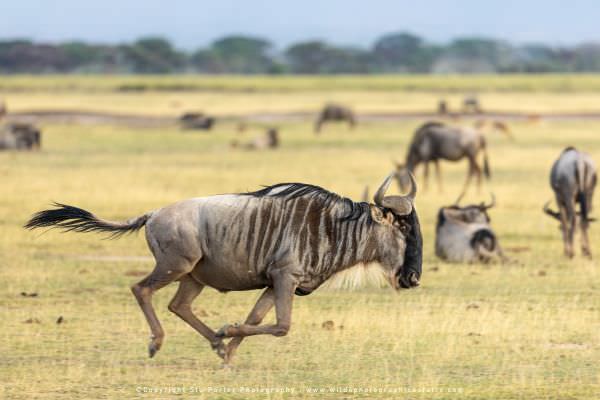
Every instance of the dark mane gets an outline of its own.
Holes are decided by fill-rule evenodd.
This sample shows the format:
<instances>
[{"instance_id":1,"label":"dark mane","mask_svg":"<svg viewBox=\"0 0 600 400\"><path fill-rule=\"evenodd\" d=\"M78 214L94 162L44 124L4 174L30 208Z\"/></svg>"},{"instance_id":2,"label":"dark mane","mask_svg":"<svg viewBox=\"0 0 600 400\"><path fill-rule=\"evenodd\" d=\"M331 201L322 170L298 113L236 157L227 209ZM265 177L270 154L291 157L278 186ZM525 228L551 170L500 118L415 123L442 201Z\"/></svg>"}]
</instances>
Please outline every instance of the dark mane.
<instances>
[{"instance_id":1,"label":"dark mane","mask_svg":"<svg viewBox=\"0 0 600 400\"><path fill-rule=\"evenodd\" d=\"M343 220L356 220L366 213L370 220L369 204L365 202L355 202L348 198L340 196L321 187L314 185L299 183L280 183L270 186L266 186L260 190L252 192L243 193L241 194L260 198L269 196L272 197L282 198L287 201L295 199L299 197L307 197L319 200L322 208L327 209L335 205L342 204L348 212L340 218ZM271 193L278 189L282 189L275 193Z\"/></svg>"}]
</instances>

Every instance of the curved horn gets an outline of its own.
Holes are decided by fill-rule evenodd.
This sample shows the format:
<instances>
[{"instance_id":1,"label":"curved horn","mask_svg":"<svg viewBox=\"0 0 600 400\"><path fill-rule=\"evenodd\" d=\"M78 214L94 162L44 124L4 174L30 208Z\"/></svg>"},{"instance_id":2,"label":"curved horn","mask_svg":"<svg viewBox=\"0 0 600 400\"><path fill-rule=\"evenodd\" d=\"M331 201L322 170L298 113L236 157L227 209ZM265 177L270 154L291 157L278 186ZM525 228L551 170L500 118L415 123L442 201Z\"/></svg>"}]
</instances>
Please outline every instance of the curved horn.
<instances>
[{"instance_id":1,"label":"curved horn","mask_svg":"<svg viewBox=\"0 0 600 400\"><path fill-rule=\"evenodd\" d=\"M379 206L383 206L383 201L385 194L387 191L391 183L392 179L394 175L394 171L393 173L389 174L381 185L376 192L374 196L374 203Z\"/></svg>"},{"instance_id":2,"label":"curved horn","mask_svg":"<svg viewBox=\"0 0 600 400\"><path fill-rule=\"evenodd\" d=\"M405 196L408 197L412 202L415 199L417 191L417 186L415 178L412 172L408 170L407 171L410 179L411 185L411 189L409 193Z\"/></svg>"},{"instance_id":3,"label":"curved horn","mask_svg":"<svg viewBox=\"0 0 600 400\"><path fill-rule=\"evenodd\" d=\"M549 201L547 202L546 202L543 208L543 211L548 215L560 221L560 215L559 213L554 211L549 208L550 201Z\"/></svg>"},{"instance_id":4,"label":"curved horn","mask_svg":"<svg viewBox=\"0 0 600 400\"><path fill-rule=\"evenodd\" d=\"M490 204L488 205L487 205L484 203L481 204L480 209L485 210L489 209L495 206L496 202L495 196L493 192L492 191L491 196L492 200Z\"/></svg>"},{"instance_id":5,"label":"curved horn","mask_svg":"<svg viewBox=\"0 0 600 400\"><path fill-rule=\"evenodd\" d=\"M410 192L406 195L400 196L384 196L381 201L381 206L394 210L398 215L407 215L411 213L413 209L413 203L416 196L417 190L417 185L413 174L409 172L409 176L411 183L411 188Z\"/></svg>"}]
</instances>

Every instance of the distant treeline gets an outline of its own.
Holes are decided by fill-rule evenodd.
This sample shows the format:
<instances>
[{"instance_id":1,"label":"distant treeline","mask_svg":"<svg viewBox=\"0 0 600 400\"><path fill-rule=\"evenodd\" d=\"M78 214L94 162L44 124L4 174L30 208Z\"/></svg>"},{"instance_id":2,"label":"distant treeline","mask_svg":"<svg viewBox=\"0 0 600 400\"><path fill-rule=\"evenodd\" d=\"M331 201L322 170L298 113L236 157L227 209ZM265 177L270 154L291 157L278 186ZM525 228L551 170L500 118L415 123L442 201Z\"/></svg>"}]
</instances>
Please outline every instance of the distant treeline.
<instances>
[{"instance_id":1,"label":"distant treeline","mask_svg":"<svg viewBox=\"0 0 600 400\"><path fill-rule=\"evenodd\" d=\"M93 44L75 41L56 44L38 43L27 40L0 40L0 73L115 73L161 74L178 73L234 74L359 74L382 73L531 73L600 72L600 42L558 47L543 45L514 45L505 41L478 37L458 38L445 45L430 43L417 35L401 32L386 35L377 40L371 48L343 47L316 40L296 43L283 50L276 49L267 39L245 36L230 36L214 41L209 47L186 53L174 48L169 41L160 37L147 37L130 44L108 45Z\"/></svg>"}]
</instances>

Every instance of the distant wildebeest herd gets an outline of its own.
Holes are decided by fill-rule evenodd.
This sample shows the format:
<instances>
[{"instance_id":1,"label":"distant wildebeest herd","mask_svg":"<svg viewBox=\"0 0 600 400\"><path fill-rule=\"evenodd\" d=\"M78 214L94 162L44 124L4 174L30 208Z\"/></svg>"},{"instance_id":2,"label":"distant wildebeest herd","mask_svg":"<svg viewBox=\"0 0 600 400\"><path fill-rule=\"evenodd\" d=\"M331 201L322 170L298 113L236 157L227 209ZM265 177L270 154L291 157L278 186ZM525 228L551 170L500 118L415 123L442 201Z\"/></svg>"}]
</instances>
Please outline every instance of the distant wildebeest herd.
<instances>
[{"instance_id":1,"label":"distant wildebeest herd","mask_svg":"<svg viewBox=\"0 0 600 400\"><path fill-rule=\"evenodd\" d=\"M491 176L485 137L477 124L473 127L456 127L432 120L417 128L408 147L405 159L381 184L370 202L366 188L363 201L354 201L317 186L301 183L278 183L253 192L202 197L184 200L122 222L106 221L81 208L57 203L55 208L38 212L24 226L29 229L55 227L74 232L103 232L115 237L145 228L146 240L156 263L153 272L130 288L149 324L152 335L148 349L151 358L162 348L165 335L152 304L153 293L177 280L180 287L167 307L204 337L218 356L229 363L245 336L266 334L283 337L290 330L293 297L309 295L334 275L358 265L373 263L379 266L393 289L406 289L419 286L422 272L423 240L418 215L414 205L417 189L415 174L417 166L423 165L426 187L429 163L434 163L440 191L441 187L440 161L468 160L468 174L462 190L455 203L439 207L435 228L435 255L448 262L474 263L503 262L508 260L492 227L489 212L497 202L493 195L490 203L460 205L473 176L479 186L483 177ZM570 147L563 151L551 169L550 180L559 211L552 211L546 203L544 212L560 221L566 256L573 257L573 236L577 225L582 231L582 254L592 257L587 232L591 218L592 198L597 179L596 168L589 155ZM243 324L226 325L215 331L203 323L192 311L192 303L207 285L222 292L262 289L262 293ZM349 108L329 103L317 117L315 132L320 132L324 123L330 121L347 121L354 128L357 118ZM264 135L246 143L232 142L232 147L247 149L277 148L279 144L278 130L270 127ZM180 122L192 126L213 126L203 114L190 114ZM274 306L276 317L275 324L260 325L265 316ZM387 195L388 189L395 180L405 195ZM468 108L481 112L480 104L469 101ZM496 124L495 129L508 133L508 127Z\"/></svg>"}]
</instances>

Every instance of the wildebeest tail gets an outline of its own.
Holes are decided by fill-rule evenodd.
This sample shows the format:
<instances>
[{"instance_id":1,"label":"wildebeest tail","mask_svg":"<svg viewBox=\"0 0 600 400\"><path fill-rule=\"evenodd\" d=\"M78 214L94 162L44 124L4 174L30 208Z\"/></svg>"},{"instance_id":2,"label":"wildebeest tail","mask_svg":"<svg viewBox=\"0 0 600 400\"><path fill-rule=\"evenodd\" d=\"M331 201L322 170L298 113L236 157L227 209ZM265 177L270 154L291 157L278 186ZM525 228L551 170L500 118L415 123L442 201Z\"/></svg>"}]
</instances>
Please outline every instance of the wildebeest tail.
<instances>
[{"instance_id":1,"label":"wildebeest tail","mask_svg":"<svg viewBox=\"0 0 600 400\"><path fill-rule=\"evenodd\" d=\"M143 227L152 213L147 213L143 215L129 220L125 222L115 222L103 220L89 212L80 208L68 205L57 203L53 203L57 208L37 212L23 227L29 229L41 228L45 227L52 228L59 228L66 232L105 232L110 233L109 238L117 238L124 234L137 231Z\"/></svg>"},{"instance_id":2,"label":"wildebeest tail","mask_svg":"<svg viewBox=\"0 0 600 400\"><path fill-rule=\"evenodd\" d=\"M587 168L584 162L578 158L575 173L575 175L577 186L576 202L578 202L580 206L580 210L582 221L587 222L588 220L588 207L585 187L587 179Z\"/></svg>"},{"instance_id":3,"label":"wildebeest tail","mask_svg":"<svg viewBox=\"0 0 600 400\"><path fill-rule=\"evenodd\" d=\"M490 179L491 175L488 158L485 139L482 136L482 140L483 160L483 170L484 174L487 179Z\"/></svg>"}]
</instances>

